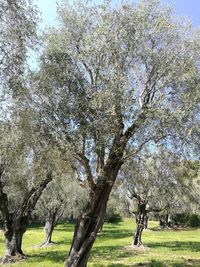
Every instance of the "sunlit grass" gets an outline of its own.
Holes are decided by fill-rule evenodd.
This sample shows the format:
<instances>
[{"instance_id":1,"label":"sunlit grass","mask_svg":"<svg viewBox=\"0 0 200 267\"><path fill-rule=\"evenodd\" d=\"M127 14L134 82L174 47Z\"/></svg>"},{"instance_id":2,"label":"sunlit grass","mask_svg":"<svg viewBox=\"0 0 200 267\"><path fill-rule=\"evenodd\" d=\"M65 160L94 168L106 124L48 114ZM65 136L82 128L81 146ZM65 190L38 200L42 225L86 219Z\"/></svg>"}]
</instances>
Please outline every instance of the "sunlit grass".
<instances>
[{"instance_id":1,"label":"sunlit grass","mask_svg":"<svg viewBox=\"0 0 200 267\"><path fill-rule=\"evenodd\" d=\"M97 238L90 257L88 267L95 267L105 266L110 267L145 266L154 267L196 267L200 266L200 229L196 229L184 231L176 231L172 230L162 231L155 230L156 222L151 222L149 226L151 230L146 230L143 235L143 241L146 246L144 249L136 250L130 247L132 240L132 235L135 225L133 219L126 219L122 222L117 224L105 224L101 235ZM7 265L5 266L30 267L63 267L72 238L73 232L73 225L69 224L62 224L57 227L54 232L53 239L57 244L54 246L43 248L38 247L43 241L44 235L42 227L31 228L25 233L23 246L24 252L29 257L26 261L17 263L13 265ZM0 256L3 256L4 252L4 243L3 234L1 231L0 236Z\"/></svg>"}]
</instances>

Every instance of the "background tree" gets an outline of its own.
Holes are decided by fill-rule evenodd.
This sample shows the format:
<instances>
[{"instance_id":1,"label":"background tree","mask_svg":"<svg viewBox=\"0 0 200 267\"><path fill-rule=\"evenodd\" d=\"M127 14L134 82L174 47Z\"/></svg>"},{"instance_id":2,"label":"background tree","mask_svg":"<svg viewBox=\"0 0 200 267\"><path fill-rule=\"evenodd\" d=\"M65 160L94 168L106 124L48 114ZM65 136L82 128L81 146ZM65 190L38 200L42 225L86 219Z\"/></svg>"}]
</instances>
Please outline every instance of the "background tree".
<instances>
[{"instance_id":1,"label":"background tree","mask_svg":"<svg viewBox=\"0 0 200 267\"><path fill-rule=\"evenodd\" d=\"M1 30L0 35L0 75L1 85L0 92L1 100L0 102L2 110L6 106L8 105L8 100L11 100L11 97L21 97L25 92L23 82L24 84L25 73L27 69L27 63L28 53L29 49L34 48L36 41L36 31L37 13L35 7L34 8L31 0L22 0L16 1L2 0L0 4L0 26Z\"/></svg>"},{"instance_id":2,"label":"background tree","mask_svg":"<svg viewBox=\"0 0 200 267\"><path fill-rule=\"evenodd\" d=\"M35 88L32 92L35 109L40 111L41 117L39 122L41 129L60 149L63 153L69 149L74 159L74 166L83 182L87 182L90 199L84 212L78 217L69 256L65 266L86 266L90 251L99 229L103 223L108 199L120 169L126 159L141 149L151 140L158 141L166 137L166 146L173 145L174 139L176 144L183 142L188 121L191 117L191 110L197 107L197 89L199 77L199 71L197 63L199 59L199 36L184 19L180 20L175 17L171 8L163 6L159 1L153 0L147 1L139 1L137 5L123 4L117 8L111 8L108 3L93 6L80 1L76 3L63 3L59 9L60 29L50 29L46 34L45 48L41 57L40 68L33 76L31 88Z\"/></svg>"},{"instance_id":3,"label":"background tree","mask_svg":"<svg viewBox=\"0 0 200 267\"><path fill-rule=\"evenodd\" d=\"M27 160L28 159L26 145L23 141L22 132L18 127L19 117L15 114L18 113L17 107L21 108L19 103L26 92L25 81L25 76L27 73L27 65L28 49L32 48L36 43L36 27L37 17L36 10L33 6L31 1L22 0L16 1L1 0L0 5L0 69L0 78L1 82L0 91L0 133L1 137L0 160L0 209L4 223L5 236L6 240L6 250L5 261L16 252L22 254L21 247L21 243L25 225L30 209L38 195L43 184L38 184L39 188L33 190L28 187L23 191L23 183L28 180L25 177L25 173L27 174L28 167ZM18 192L22 199L17 199L15 190L19 191ZM16 202L12 199L15 194Z\"/></svg>"},{"instance_id":4,"label":"background tree","mask_svg":"<svg viewBox=\"0 0 200 267\"><path fill-rule=\"evenodd\" d=\"M84 206L87 201L85 189L81 188L77 180L74 176L75 174L69 167L67 170L65 165L66 172L62 173L63 168L55 174L57 177L52 183L48 185L40 199L37 204L35 214L39 220L45 222L45 228L44 226L45 234L45 240L42 245L42 247L52 244L52 237L53 231L57 223L64 220L66 221L67 219L71 220L77 216L82 210Z\"/></svg>"},{"instance_id":5,"label":"background tree","mask_svg":"<svg viewBox=\"0 0 200 267\"><path fill-rule=\"evenodd\" d=\"M50 161L48 161L49 165L40 164L45 157L41 158L41 153L38 161L38 155L28 147L26 142L24 142L24 137L21 131L13 124L1 123L1 133L0 174L0 212L1 212L4 224L4 232L6 243L6 251L5 256L3 259L3 264L13 260L12 256L18 255L20 256L24 255L22 249L22 238L27 228L31 213L33 210L42 192L50 181L51 182L52 178Z\"/></svg>"},{"instance_id":6,"label":"background tree","mask_svg":"<svg viewBox=\"0 0 200 267\"><path fill-rule=\"evenodd\" d=\"M191 162L184 161L181 159L181 155L176 155L171 151L163 151L162 148L159 150L154 150L154 152L142 153L123 166L123 174L122 178L124 182L124 193L133 203L129 207L135 215L136 219L136 230L133 239L133 244L138 246L142 245L142 235L143 229L147 228L148 217L150 212L162 212L164 216L161 217L162 221L162 226L169 226L169 216L178 211L182 211L186 210L197 202L198 198L196 195L195 181L198 175L199 165ZM136 208L134 204L138 205Z\"/></svg>"}]
</instances>

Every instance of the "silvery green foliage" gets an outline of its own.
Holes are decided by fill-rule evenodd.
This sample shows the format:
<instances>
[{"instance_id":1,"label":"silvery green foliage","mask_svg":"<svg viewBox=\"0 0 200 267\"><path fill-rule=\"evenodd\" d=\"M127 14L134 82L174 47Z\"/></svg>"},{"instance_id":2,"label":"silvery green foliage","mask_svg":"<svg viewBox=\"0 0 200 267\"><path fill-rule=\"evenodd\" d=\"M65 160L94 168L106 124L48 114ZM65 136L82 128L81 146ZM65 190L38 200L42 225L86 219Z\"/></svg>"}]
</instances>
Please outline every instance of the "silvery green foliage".
<instances>
[{"instance_id":1,"label":"silvery green foliage","mask_svg":"<svg viewBox=\"0 0 200 267\"><path fill-rule=\"evenodd\" d=\"M0 168L1 172L0 179L0 190L6 194L8 199L8 206L9 210L13 213L13 216L17 215L18 209L22 203L24 196L28 190L27 186L30 176L28 176L28 165L26 160L27 154L25 145L23 141L23 137L22 132L18 129L14 123L2 122L0 124Z\"/></svg>"},{"instance_id":2,"label":"silvery green foliage","mask_svg":"<svg viewBox=\"0 0 200 267\"><path fill-rule=\"evenodd\" d=\"M198 161L191 161L183 160L180 155L176 155L171 152L160 149L151 154L142 155L133 159L123 167L124 193L125 198L132 198L133 195L138 195L140 198L148 200L148 209L151 210L167 209L169 213L178 212L184 212L193 207L198 205L199 197L196 192L196 182L198 178L199 166L200 168ZM133 211L136 206L137 201L131 201L130 206Z\"/></svg>"},{"instance_id":3,"label":"silvery green foliage","mask_svg":"<svg viewBox=\"0 0 200 267\"><path fill-rule=\"evenodd\" d=\"M1 82L0 93L4 92L1 100L3 101L6 96L10 94L16 96L20 94L22 86L23 75L25 71L25 65L27 57L27 52L29 48L33 47L35 43L36 32L36 22L37 18L35 8L34 8L31 0L1 0L0 5L0 78Z\"/></svg>"},{"instance_id":4,"label":"silvery green foliage","mask_svg":"<svg viewBox=\"0 0 200 267\"><path fill-rule=\"evenodd\" d=\"M71 218L71 217L75 219L83 210L84 207L87 202L87 197L85 189L81 188L75 177L75 175L72 171L68 170L68 172L60 174L61 175L55 174L56 177L53 182L48 185L36 206L35 214L41 221L45 221L45 219L50 219L55 216L55 224L64 219Z\"/></svg>"},{"instance_id":5,"label":"silvery green foliage","mask_svg":"<svg viewBox=\"0 0 200 267\"><path fill-rule=\"evenodd\" d=\"M82 154L89 158L93 174L96 175L100 170L107 155L114 137L118 132L120 125L124 124L124 131L136 121L139 114L145 113L147 118L134 134L134 139L130 139L131 149L136 146L138 148L149 139L158 140L164 136L168 138L174 138L178 133L181 138L186 136L187 124L191 116L191 109L197 108L199 84L199 32L193 30L190 23L183 18L174 16L172 8L164 6L157 0L138 1L136 5L125 3L116 8L111 8L108 1L101 5L94 5L79 1L74 3L63 1L58 13L60 22L60 27L56 29L50 29L46 34L46 41L44 51L41 59L40 70L34 77L33 86L34 90L33 95L37 110L41 112L41 125L46 126L43 130L52 135L62 148L70 148L76 156ZM87 175L87 168L83 171Z\"/></svg>"},{"instance_id":6,"label":"silvery green foliage","mask_svg":"<svg viewBox=\"0 0 200 267\"><path fill-rule=\"evenodd\" d=\"M23 129L19 128L14 121L8 122L0 122L0 148L0 186L1 192L3 192L7 195L8 203L8 208L12 215L13 220L19 215L22 204L24 200L29 194L33 188L37 188L46 177L48 172L52 170L56 164L58 156L55 151L50 150L50 148L44 147L41 148L39 144L37 146L31 147L31 142L28 143L28 141L25 137Z\"/></svg>"}]
</instances>

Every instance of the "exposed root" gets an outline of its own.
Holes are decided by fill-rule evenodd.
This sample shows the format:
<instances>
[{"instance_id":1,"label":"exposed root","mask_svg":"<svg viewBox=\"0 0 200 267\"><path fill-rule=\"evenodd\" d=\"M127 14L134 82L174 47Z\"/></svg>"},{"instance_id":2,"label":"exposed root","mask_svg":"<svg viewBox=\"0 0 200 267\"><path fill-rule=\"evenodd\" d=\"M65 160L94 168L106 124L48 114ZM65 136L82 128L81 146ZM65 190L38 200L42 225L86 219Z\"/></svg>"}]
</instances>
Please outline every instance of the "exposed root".
<instances>
[{"instance_id":1,"label":"exposed root","mask_svg":"<svg viewBox=\"0 0 200 267\"><path fill-rule=\"evenodd\" d=\"M50 242L46 242L41 244L39 247L42 248L50 246L54 246L58 244L57 243L52 241Z\"/></svg>"},{"instance_id":2,"label":"exposed root","mask_svg":"<svg viewBox=\"0 0 200 267\"><path fill-rule=\"evenodd\" d=\"M1 263L3 264L7 264L14 263L25 260L26 259L28 258L24 255L18 254L20 255L13 256L9 256L7 255L3 257Z\"/></svg>"},{"instance_id":3,"label":"exposed root","mask_svg":"<svg viewBox=\"0 0 200 267\"><path fill-rule=\"evenodd\" d=\"M130 250L141 251L145 251L149 249L148 247L143 245L144 244L140 245L135 245L131 244L133 245L127 246L125 248L126 250Z\"/></svg>"}]
</instances>

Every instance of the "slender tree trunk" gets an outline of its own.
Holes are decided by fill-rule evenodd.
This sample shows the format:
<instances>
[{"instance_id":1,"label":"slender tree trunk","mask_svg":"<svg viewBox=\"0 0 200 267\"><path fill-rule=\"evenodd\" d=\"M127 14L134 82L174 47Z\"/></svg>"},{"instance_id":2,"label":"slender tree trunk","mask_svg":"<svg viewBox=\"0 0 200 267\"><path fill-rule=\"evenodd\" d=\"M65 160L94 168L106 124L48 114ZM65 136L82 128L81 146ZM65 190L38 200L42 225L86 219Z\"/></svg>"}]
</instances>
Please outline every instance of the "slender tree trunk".
<instances>
[{"instance_id":1,"label":"slender tree trunk","mask_svg":"<svg viewBox=\"0 0 200 267\"><path fill-rule=\"evenodd\" d=\"M48 218L45 223L44 232L45 230L45 240L42 245L43 248L43 246L47 246L52 243L53 243L52 240L52 234L54 230L55 226L55 216L51 217L53 218Z\"/></svg>"},{"instance_id":2,"label":"slender tree trunk","mask_svg":"<svg viewBox=\"0 0 200 267\"><path fill-rule=\"evenodd\" d=\"M102 225L103 224L106 211L107 202L112 186L107 184L107 186L104 185L104 188L99 190L97 188L94 193L94 200L89 206L86 213L83 214L77 218L72 245L69 254L68 259L64 267L86 267L90 251L95 240L98 232Z\"/></svg>"},{"instance_id":3,"label":"slender tree trunk","mask_svg":"<svg viewBox=\"0 0 200 267\"><path fill-rule=\"evenodd\" d=\"M159 217L159 224L161 228L167 228L173 226L171 225L170 216L168 212L167 214L161 215Z\"/></svg>"},{"instance_id":4,"label":"slender tree trunk","mask_svg":"<svg viewBox=\"0 0 200 267\"><path fill-rule=\"evenodd\" d=\"M52 242L52 235L54 228L54 222L51 222L47 221L45 227L45 231L46 235L45 244L48 244Z\"/></svg>"},{"instance_id":5,"label":"slender tree trunk","mask_svg":"<svg viewBox=\"0 0 200 267\"><path fill-rule=\"evenodd\" d=\"M136 246L141 246L142 244L142 239L141 241L142 234L144 227L144 226L141 221L139 222L138 222L135 233L134 232L133 244Z\"/></svg>"},{"instance_id":6,"label":"slender tree trunk","mask_svg":"<svg viewBox=\"0 0 200 267\"><path fill-rule=\"evenodd\" d=\"M147 229L148 227L148 223L149 217L147 212L146 215L144 218L144 229Z\"/></svg>"},{"instance_id":7,"label":"slender tree trunk","mask_svg":"<svg viewBox=\"0 0 200 267\"><path fill-rule=\"evenodd\" d=\"M136 230L133 237L133 245L138 246L144 245L142 243L142 233L144 229L147 225L147 213L146 206L147 202L142 200L138 205L138 213L136 219Z\"/></svg>"}]
</instances>

